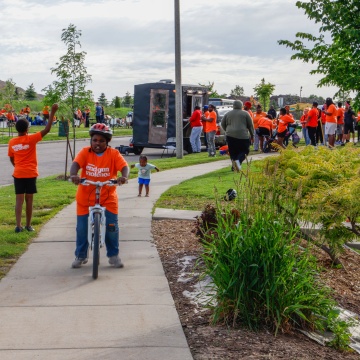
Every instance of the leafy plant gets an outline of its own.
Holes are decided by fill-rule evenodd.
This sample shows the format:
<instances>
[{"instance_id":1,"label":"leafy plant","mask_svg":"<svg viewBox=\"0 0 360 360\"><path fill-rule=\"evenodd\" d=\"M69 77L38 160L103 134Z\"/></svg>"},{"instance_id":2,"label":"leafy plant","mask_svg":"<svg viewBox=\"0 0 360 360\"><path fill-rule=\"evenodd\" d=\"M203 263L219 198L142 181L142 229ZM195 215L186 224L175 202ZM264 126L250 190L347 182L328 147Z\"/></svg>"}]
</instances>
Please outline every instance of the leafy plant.
<instances>
[{"instance_id":1,"label":"leafy plant","mask_svg":"<svg viewBox=\"0 0 360 360\"><path fill-rule=\"evenodd\" d=\"M330 291L318 282L314 260L305 249L298 245L299 228L293 225L298 213L293 201L286 202L286 198L281 198L284 206L278 207L280 194L275 186L264 193L263 188L247 177L246 180L237 184L239 196L234 204L225 208L216 208L217 227L209 233L205 234L203 243L204 251L202 257L204 265L203 274L212 277L211 291L214 295L208 305L213 310L213 322L223 321L233 326L241 324L253 329L267 326L273 328L276 334L279 330L286 331L294 327L323 328L319 316L326 316L335 304L329 295ZM233 208L237 209L238 218L234 222Z\"/></svg>"},{"instance_id":2,"label":"leafy plant","mask_svg":"<svg viewBox=\"0 0 360 360\"><path fill-rule=\"evenodd\" d=\"M340 318L340 312L337 308L330 311L326 320L326 325L327 329L333 333L333 339L327 344L330 346L342 351L346 351L350 350L349 345L351 338L351 334L349 329L354 323L354 321L348 320L344 320Z\"/></svg>"},{"instance_id":3,"label":"leafy plant","mask_svg":"<svg viewBox=\"0 0 360 360\"><path fill-rule=\"evenodd\" d=\"M283 198L290 199L284 204L296 203L294 196L300 199L297 212L298 216L296 221L319 226L318 237L306 235L307 239L312 241L329 254L335 264L339 264L338 254L342 252L343 244L360 235L360 228L357 224L360 217L360 200L356 195L360 185L360 180L358 176L360 169L360 150L354 146L348 145L335 151L331 151L325 148L316 149L310 146L302 149L288 149L282 152L278 158L268 158L264 163L264 170L262 174L257 174L252 176L254 182L263 184L263 188L265 192L275 187L280 194L278 206L284 207ZM349 227L344 224L345 218L349 219Z\"/></svg>"}]
</instances>

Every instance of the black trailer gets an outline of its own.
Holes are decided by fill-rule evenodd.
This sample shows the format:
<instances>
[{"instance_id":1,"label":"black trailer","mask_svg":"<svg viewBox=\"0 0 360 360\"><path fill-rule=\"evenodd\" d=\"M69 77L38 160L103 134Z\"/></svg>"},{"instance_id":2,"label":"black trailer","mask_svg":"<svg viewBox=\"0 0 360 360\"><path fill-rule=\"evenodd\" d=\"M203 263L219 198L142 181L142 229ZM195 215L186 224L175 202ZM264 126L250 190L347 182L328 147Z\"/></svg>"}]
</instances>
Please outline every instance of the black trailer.
<instances>
[{"instance_id":1,"label":"black trailer","mask_svg":"<svg viewBox=\"0 0 360 360\"><path fill-rule=\"evenodd\" d=\"M175 93L175 84L170 80L162 80L159 82L134 85L134 107L132 123L133 131L133 144L135 154L140 155L144 147L153 148L164 148L169 139L176 138ZM191 130L188 120L196 106L202 107L207 104L208 98L207 88L199 85L182 85L183 135L183 147L186 152L191 153L192 151L189 139Z\"/></svg>"}]
</instances>

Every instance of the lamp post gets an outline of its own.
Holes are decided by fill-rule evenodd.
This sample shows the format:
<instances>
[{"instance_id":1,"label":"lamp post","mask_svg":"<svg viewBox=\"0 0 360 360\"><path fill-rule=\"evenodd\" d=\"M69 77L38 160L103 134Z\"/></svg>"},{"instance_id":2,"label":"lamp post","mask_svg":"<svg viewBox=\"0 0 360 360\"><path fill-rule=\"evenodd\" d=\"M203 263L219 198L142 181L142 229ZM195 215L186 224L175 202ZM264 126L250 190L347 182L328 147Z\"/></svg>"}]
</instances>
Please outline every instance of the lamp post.
<instances>
[{"instance_id":1,"label":"lamp post","mask_svg":"<svg viewBox=\"0 0 360 360\"><path fill-rule=\"evenodd\" d=\"M175 24L175 105L176 127L176 155L178 159L182 159L183 155L183 124L182 101L181 73L181 52L180 29L180 0L174 0Z\"/></svg>"},{"instance_id":2,"label":"lamp post","mask_svg":"<svg viewBox=\"0 0 360 360\"><path fill-rule=\"evenodd\" d=\"M302 85L300 88L300 101L299 101L301 104L301 97L302 89Z\"/></svg>"}]
</instances>

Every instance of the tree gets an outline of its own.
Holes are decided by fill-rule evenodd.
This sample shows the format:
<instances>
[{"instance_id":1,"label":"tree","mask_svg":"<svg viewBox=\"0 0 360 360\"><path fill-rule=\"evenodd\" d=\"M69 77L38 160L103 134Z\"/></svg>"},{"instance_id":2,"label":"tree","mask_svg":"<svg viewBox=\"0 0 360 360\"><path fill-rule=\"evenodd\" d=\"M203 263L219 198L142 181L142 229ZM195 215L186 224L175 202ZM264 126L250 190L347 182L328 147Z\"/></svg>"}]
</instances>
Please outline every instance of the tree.
<instances>
[{"instance_id":1,"label":"tree","mask_svg":"<svg viewBox=\"0 0 360 360\"><path fill-rule=\"evenodd\" d=\"M270 83L265 83L265 79L263 77L260 84L256 85L254 88L255 95L258 97L264 111L266 111L269 107L270 101L270 97L274 91L275 89L275 85Z\"/></svg>"},{"instance_id":2,"label":"tree","mask_svg":"<svg viewBox=\"0 0 360 360\"><path fill-rule=\"evenodd\" d=\"M27 100L36 100L37 98L37 94L34 88L33 82L26 90L24 95L24 99Z\"/></svg>"},{"instance_id":3,"label":"tree","mask_svg":"<svg viewBox=\"0 0 360 360\"><path fill-rule=\"evenodd\" d=\"M5 102L11 105L12 105L12 102L17 99L16 89L16 83L10 77L5 83L5 85L3 89L1 90L2 98Z\"/></svg>"},{"instance_id":4,"label":"tree","mask_svg":"<svg viewBox=\"0 0 360 360\"><path fill-rule=\"evenodd\" d=\"M199 83L200 86L206 87L209 93L210 93L209 96L211 98L226 98L227 96L227 94L219 94L214 88L214 82L210 83L210 81L209 80L208 85L201 84Z\"/></svg>"},{"instance_id":5,"label":"tree","mask_svg":"<svg viewBox=\"0 0 360 360\"><path fill-rule=\"evenodd\" d=\"M114 102L114 107L116 108L120 108L121 106L121 102L119 97L117 96L116 95Z\"/></svg>"},{"instance_id":6,"label":"tree","mask_svg":"<svg viewBox=\"0 0 360 360\"><path fill-rule=\"evenodd\" d=\"M93 95L91 91L86 89L86 85L91 82L91 76L87 74L87 70L84 63L86 52L77 50L82 47L79 39L81 35L81 31L77 29L75 25L71 24L67 28L62 30L61 39L67 47L67 53L61 57L55 68L51 68L51 73L56 75L57 79L53 84L44 89L45 93L44 103L48 103L49 100L60 103L62 108L66 108L69 117L73 119L74 112L77 108L81 108L93 105ZM72 155L75 156L75 145L76 135L73 121L73 138L74 138Z\"/></svg>"},{"instance_id":7,"label":"tree","mask_svg":"<svg viewBox=\"0 0 360 360\"><path fill-rule=\"evenodd\" d=\"M132 102L133 104L133 100L132 97L128 91L127 91L124 98L123 97L124 105L125 107L129 107L130 109Z\"/></svg>"},{"instance_id":8,"label":"tree","mask_svg":"<svg viewBox=\"0 0 360 360\"><path fill-rule=\"evenodd\" d=\"M286 40L281 40L277 42L281 45L285 45L295 51L291 59L298 59L308 63L317 64L317 68L310 71L310 74L319 74L323 75L317 85L319 87L331 85L337 86L344 91L355 91L357 106L360 102L360 53L359 49L360 39L360 32L359 1L340 0L336 1L330 0L311 0L306 2L297 1L296 6L304 11L307 16L316 23L320 23L319 34L313 35L308 33L298 32L296 35L297 40L293 42Z\"/></svg>"},{"instance_id":9,"label":"tree","mask_svg":"<svg viewBox=\"0 0 360 360\"><path fill-rule=\"evenodd\" d=\"M241 87L238 85L236 85L234 90L233 88L231 91L230 96L236 99L238 99L242 96L244 96L244 91L243 87Z\"/></svg>"},{"instance_id":10,"label":"tree","mask_svg":"<svg viewBox=\"0 0 360 360\"><path fill-rule=\"evenodd\" d=\"M104 93L101 93L98 99L99 104L105 107L108 106L108 99L107 101L106 97Z\"/></svg>"}]
</instances>

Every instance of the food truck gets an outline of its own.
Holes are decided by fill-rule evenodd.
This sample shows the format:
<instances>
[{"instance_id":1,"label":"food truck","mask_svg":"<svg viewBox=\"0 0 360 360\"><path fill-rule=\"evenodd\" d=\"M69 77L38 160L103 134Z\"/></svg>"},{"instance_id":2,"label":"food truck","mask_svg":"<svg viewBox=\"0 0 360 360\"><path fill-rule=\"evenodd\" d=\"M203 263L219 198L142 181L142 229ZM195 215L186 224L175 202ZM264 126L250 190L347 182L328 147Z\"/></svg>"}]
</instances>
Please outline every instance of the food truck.
<instances>
[{"instance_id":1,"label":"food truck","mask_svg":"<svg viewBox=\"0 0 360 360\"><path fill-rule=\"evenodd\" d=\"M133 140L134 153L138 155L143 151L144 147L153 148L164 148L170 138L176 138L175 83L171 80L160 80L159 82L140 84L134 86L134 104L132 124L133 130ZM182 92L183 134L183 148L186 152L191 153L191 146L189 141L191 130L188 119L190 118L195 106L200 106L201 110L208 100L208 89L200 85L181 85Z\"/></svg>"}]
</instances>

